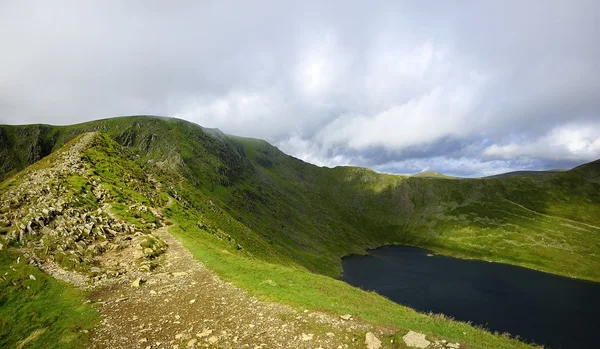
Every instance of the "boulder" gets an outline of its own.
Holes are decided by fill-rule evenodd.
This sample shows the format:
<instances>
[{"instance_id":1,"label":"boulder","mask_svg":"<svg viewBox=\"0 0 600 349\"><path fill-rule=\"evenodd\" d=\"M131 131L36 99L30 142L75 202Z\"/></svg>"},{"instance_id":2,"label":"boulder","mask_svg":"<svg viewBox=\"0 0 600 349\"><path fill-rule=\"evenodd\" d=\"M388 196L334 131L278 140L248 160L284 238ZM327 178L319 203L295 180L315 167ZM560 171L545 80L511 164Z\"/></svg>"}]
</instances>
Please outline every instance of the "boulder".
<instances>
[{"instance_id":1,"label":"boulder","mask_svg":"<svg viewBox=\"0 0 600 349\"><path fill-rule=\"evenodd\" d=\"M381 348L381 342L373 333L369 332L367 332L365 338L365 343L368 349L377 349Z\"/></svg>"},{"instance_id":2,"label":"boulder","mask_svg":"<svg viewBox=\"0 0 600 349\"><path fill-rule=\"evenodd\" d=\"M139 288L142 283L146 281L140 277L137 278L131 283L131 287L138 288Z\"/></svg>"},{"instance_id":3,"label":"boulder","mask_svg":"<svg viewBox=\"0 0 600 349\"><path fill-rule=\"evenodd\" d=\"M408 347L421 348L427 348L431 343L425 338L425 334L415 332L411 330L407 334L402 337L405 343Z\"/></svg>"}]
</instances>

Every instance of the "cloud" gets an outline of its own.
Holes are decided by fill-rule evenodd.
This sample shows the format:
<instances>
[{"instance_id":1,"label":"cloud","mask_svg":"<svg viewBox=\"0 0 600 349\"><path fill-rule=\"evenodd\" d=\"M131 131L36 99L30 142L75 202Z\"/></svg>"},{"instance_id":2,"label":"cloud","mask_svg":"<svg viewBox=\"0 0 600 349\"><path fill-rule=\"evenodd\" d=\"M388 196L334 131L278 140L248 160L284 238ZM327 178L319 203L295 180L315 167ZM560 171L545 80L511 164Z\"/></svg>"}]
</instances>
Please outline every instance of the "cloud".
<instances>
[{"instance_id":1,"label":"cloud","mask_svg":"<svg viewBox=\"0 0 600 349\"><path fill-rule=\"evenodd\" d=\"M390 172L417 172L425 168L470 176L474 176L512 169L535 169L572 166L598 157L600 97L599 44L600 3L593 1L527 1L433 3L405 1L377 1L370 3L304 1L300 3L257 1L252 3L179 1L168 4L156 1L15 1L0 2L0 123L42 123L65 124L118 115L153 114L179 117L229 133L266 139L290 154L320 165L359 165Z\"/></svg>"},{"instance_id":2,"label":"cloud","mask_svg":"<svg viewBox=\"0 0 600 349\"><path fill-rule=\"evenodd\" d=\"M531 140L514 141L504 145L494 144L489 146L484 149L483 154L487 159L534 159L557 160L567 160L577 162L586 162L595 160L600 158L600 125L596 124L581 125L569 124L554 129L541 137Z\"/></svg>"}]
</instances>

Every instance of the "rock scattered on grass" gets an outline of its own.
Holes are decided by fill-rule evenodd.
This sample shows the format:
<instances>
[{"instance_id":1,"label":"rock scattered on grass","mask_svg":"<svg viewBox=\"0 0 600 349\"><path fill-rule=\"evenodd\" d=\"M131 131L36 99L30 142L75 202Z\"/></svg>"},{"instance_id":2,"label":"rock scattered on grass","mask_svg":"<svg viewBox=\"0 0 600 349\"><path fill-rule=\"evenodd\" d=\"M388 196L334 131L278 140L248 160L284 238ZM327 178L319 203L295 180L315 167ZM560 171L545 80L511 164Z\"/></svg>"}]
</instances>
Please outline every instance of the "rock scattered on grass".
<instances>
[{"instance_id":1,"label":"rock scattered on grass","mask_svg":"<svg viewBox=\"0 0 600 349\"><path fill-rule=\"evenodd\" d=\"M304 341L308 341L313 339L314 335L315 334L308 334L302 333L301 335L301 339Z\"/></svg>"},{"instance_id":2,"label":"rock scattered on grass","mask_svg":"<svg viewBox=\"0 0 600 349\"><path fill-rule=\"evenodd\" d=\"M410 347L419 348L426 348L432 343L425 339L425 334L415 332L411 330L407 334L402 337L406 345Z\"/></svg>"},{"instance_id":3,"label":"rock scattered on grass","mask_svg":"<svg viewBox=\"0 0 600 349\"><path fill-rule=\"evenodd\" d=\"M367 332L365 338L365 343L368 349L377 349L381 348L381 342L373 333L369 332Z\"/></svg>"}]
</instances>

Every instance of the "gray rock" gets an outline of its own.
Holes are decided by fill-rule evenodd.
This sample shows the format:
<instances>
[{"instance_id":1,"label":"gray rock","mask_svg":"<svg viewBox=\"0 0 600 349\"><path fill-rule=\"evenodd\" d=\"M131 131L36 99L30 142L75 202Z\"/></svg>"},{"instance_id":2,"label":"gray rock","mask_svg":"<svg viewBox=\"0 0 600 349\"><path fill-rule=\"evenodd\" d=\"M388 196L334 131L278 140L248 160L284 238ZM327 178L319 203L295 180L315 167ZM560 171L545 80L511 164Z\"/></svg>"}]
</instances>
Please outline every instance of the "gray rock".
<instances>
[{"instance_id":1,"label":"gray rock","mask_svg":"<svg viewBox=\"0 0 600 349\"><path fill-rule=\"evenodd\" d=\"M131 283L131 287L138 288L139 288L142 283L146 281L140 277L136 279Z\"/></svg>"},{"instance_id":2,"label":"gray rock","mask_svg":"<svg viewBox=\"0 0 600 349\"><path fill-rule=\"evenodd\" d=\"M103 274L104 272L105 271L101 268L95 267L91 267L90 270L91 273L94 274Z\"/></svg>"},{"instance_id":3,"label":"gray rock","mask_svg":"<svg viewBox=\"0 0 600 349\"><path fill-rule=\"evenodd\" d=\"M425 334L415 332L411 330L407 334L402 337L406 345L410 347L419 348L427 348L431 343L425 338Z\"/></svg>"},{"instance_id":4,"label":"gray rock","mask_svg":"<svg viewBox=\"0 0 600 349\"><path fill-rule=\"evenodd\" d=\"M367 332L365 338L365 343L368 349L377 349L381 348L381 342L373 333L369 332Z\"/></svg>"},{"instance_id":5,"label":"gray rock","mask_svg":"<svg viewBox=\"0 0 600 349\"><path fill-rule=\"evenodd\" d=\"M302 333L301 336L302 341L308 341L313 339L314 335L315 334L308 334Z\"/></svg>"}]
</instances>

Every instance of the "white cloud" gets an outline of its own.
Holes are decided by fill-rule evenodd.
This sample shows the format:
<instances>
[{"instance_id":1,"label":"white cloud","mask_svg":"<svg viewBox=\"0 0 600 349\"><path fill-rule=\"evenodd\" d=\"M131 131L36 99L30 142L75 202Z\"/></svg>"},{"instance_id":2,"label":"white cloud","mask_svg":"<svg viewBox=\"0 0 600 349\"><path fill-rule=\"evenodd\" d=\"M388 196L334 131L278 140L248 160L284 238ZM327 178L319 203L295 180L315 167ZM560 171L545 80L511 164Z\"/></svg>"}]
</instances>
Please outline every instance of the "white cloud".
<instances>
[{"instance_id":1,"label":"white cloud","mask_svg":"<svg viewBox=\"0 0 600 349\"><path fill-rule=\"evenodd\" d=\"M334 120L323 129L318 135L318 139L326 146L346 146L355 150L362 150L374 147L379 147L389 150L402 150L407 147L420 146L433 143L445 137L459 137L468 135L476 124L474 118L475 90L470 87L457 87L451 90L447 88L436 88L403 104L394 105L373 115L351 114L344 115Z\"/></svg>"},{"instance_id":2,"label":"white cloud","mask_svg":"<svg viewBox=\"0 0 600 349\"><path fill-rule=\"evenodd\" d=\"M249 92L245 91L233 91L225 95L219 96L208 95L202 96L190 96L186 98L181 98L172 97L171 104L176 111L173 116L179 118L189 120L204 126L220 128L225 131L237 135L258 137L267 134L274 135L288 130L289 124L282 116L288 111L276 91Z\"/></svg>"},{"instance_id":3,"label":"white cloud","mask_svg":"<svg viewBox=\"0 0 600 349\"><path fill-rule=\"evenodd\" d=\"M328 150L311 140L302 137L297 134L294 134L281 141L277 142L277 147L284 152L291 154L304 161L320 166L334 167L336 166L351 165L355 159L349 156L342 154L328 154Z\"/></svg>"},{"instance_id":4,"label":"white cloud","mask_svg":"<svg viewBox=\"0 0 600 349\"><path fill-rule=\"evenodd\" d=\"M600 158L600 124L589 124L585 125L575 124L567 124L555 128L536 139L532 140L528 139L502 145L494 144L484 149L483 154L486 158L495 159L537 159L560 160L583 161L591 161Z\"/></svg>"},{"instance_id":5,"label":"white cloud","mask_svg":"<svg viewBox=\"0 0 600 349\"><path fill-rule=\"evenodd\" d=\"M481 159L477 158L462 157L458 158L451 158L438 156L434 157L417 159L410 159L398 161L393 161L376 166L375 169L382 172L409 174L414 174L427 171L439 172L446 175L462 177L484 177L517 170L524 170L537 169L538 164L532 161L526 160L519 161L499 160L482 161Z\"/></svg>"},{"instance_id":6,"label":"white cloud","mask_svg":"<svg viewBox=\"0 0 600 349\"><path fill-rule=\"evenodd\" d=\"M350 61L351 59L339 44L334 32L330 30L325 30L322 32L317 32L302 41L307 41L306 46L299 49L296 65L292 68L291 72L292 80L295 84L299 97L305 99L305 102L312 103L325 100L333 95L343 93L345 77L349 73Z\"/></svg>"},{"instance_id":7,"label":"white cloud","mask_svg":"<svg viewBox=\"0 0 600 349\"><path fill-rule=\"evenodd\" d=\"M500 168L582 162L598 156L600 74L595 68L600 60L600 46L596 44L600 9L598 1L555 2L529 1L480 2L471 4L430 3L409 1L347 2L302 1L297 3L266 1L248 3L179 1L175 4L141 1L120 2L102 1L8 1L0 1L0 119L0 123L41 123L66 124L117 115L151 114L175 116L230 133L267 139L293 155L323 165L353 164L384 167L393 162L425 161L423 168L439 169L433 161L462 173ZM462 166L452 161L463 157ZM471 164L481 157L481 165Z\"/></svg>"}]
</instances>

